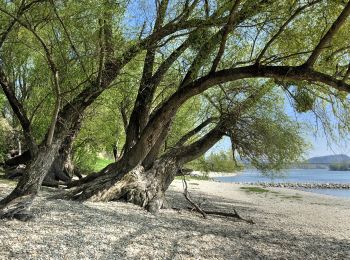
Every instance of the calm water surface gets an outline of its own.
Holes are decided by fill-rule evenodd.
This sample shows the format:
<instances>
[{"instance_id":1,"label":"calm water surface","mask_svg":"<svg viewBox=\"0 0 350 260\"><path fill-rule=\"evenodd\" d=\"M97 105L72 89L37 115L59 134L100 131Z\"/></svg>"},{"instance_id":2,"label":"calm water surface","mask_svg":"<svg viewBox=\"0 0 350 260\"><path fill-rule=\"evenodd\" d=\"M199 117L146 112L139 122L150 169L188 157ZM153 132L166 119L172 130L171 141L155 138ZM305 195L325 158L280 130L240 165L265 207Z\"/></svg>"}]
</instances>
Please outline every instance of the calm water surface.
<instances>
[{"instance_id":1,"label":"calm water surface","mask_svg":"<svg viewBox=\"0 0 350 260\"><path fill-rule=\"evenodd\" d=\"M294 169L286 170L283 174L283 176L268 177L264 176L256 170L248 169L239 174L235 176L217 177L216 179L223 182L274 182L307 183L350 183L350 171L330 171L327 169ZM350 198L350 190L324 189L308 189L308 191L330 195L339 197L343 197Z\"/></svg>"}]
</instances>

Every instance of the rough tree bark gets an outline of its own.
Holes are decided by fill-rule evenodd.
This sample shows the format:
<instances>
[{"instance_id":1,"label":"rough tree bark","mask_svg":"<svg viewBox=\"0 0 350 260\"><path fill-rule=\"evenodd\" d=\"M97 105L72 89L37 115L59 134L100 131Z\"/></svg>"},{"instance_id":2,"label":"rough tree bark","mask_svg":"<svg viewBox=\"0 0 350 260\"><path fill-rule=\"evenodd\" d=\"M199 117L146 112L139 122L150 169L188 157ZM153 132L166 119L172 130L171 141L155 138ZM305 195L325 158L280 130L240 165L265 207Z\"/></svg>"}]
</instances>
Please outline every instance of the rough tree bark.
<instances>
[{"instance_id":1,"label":"rough tree bark","mask_svg":"<svg viewBox=\"0 0 350 260\"><path fill-rule=\"evenodd\" d=\"M178 161L174 155L175 154L169 153L156 160L151 168L147 170L142 166L138 165L126 173L122 171L117 174L104 176L93 180L87 183L73 189L67 192L64 197L68 199L79 200L100 201L125 200L145 208L151 212L155 213L159 211L159 209L165 205L165 199L164 195L179 169Z\"/></svg>"},{"instance_id":2,"label":"rough tree bark","mask_svg":"<svg viewBox=\"0 0 350 260\"><path fill-rule=\"evenodd\" d=\"M74 188L66 195L70 198L80 200L86 199L95 201L112 200L123 198L147 208L155 213L163 204L165 190L180 166L187 161L195 158L218 141L222 135L222 129L215 128L209 132L210 136L206 136L194 143L177 149L170 154L164 155L154 162L150 169L144 169L141 164L159 139L163 130L169 122L169 118L173 117L180 106L190 98L201 93L211 87L226 82L249 78L269 78L300 81L321 82L340 90L349 91L350 87L347 83L325 74L314 70L312 64L307 64L303 66L270 66L259 64L252 64L248 66L219 70L197 79L197 69L191 70L185 78L181 88L177 91L155 111L147 119L147 124L142 123L141 131L126 151L121 160L108 166L99 173L85 179L80 187ZM77 111L81 112L98 97L107 86L116 78L122 67L138 53L134 48L152 50L150 43L156 38L162 38L162 34L166 34L177 24L171 23L162 27L145 40L130 48L119 60L107 59L103 70L95 85L86 89L71 102L68 109L60 114L63 119L69 118L68 114L73 114ZM16 207L10 207L11 203L17 202L25 197L25 202L32 201L26 197L32 198L37 192L43 177L53 161L52 157L48 158L57 154L63 138L55 138L53 145L39 152L38 156L31 165L29 170L13 193L0 203L9 203L1 208L0 215L7 216L21 215L26 208ZM327 43L337 30L338 26L327 35ZM218 41L223 38L226 30L221 30L220 35L216 36ZM313 60L318 57L320 51L316 51ZM70 121L66 124L68 129L74 121ZM220 51L217 60L220 61ZM344 15L348 15L348 9ZM210 53L206 50L206 56ZM195 61L193 65L198 65ZM346 6L350 7L350 3Z\"/></svg>"},{"instance_id":3,"label":"rough tree bark","mask_svg":"<svg viewBox=\"0 0 350 260\"><path fill-rule=\"evenodd\" d=\"M53 181L57 181L70 182L75 174L78 178L82 177L78 171L74 169L74 166L72 162L72 155L73 143L81 127L81 118L78 118L73 126L71 130L65 137L62 143L58 153L53 162L44 180L49 182Z\"/></svg>"},{"instance_id":4,"label":"rough tree bark","mask_svg":"<svg viewBox=\"0 0 350 260\"><path fill-rule=\"evenodd\" d=\"M143 207L154 213L158 212L160 208L164 205L164 194L178 172L182 169L183 165L201 156L207 151L227 133L227 130L235 124L239 115L251 107L251 105L259 100L266 94L270 87L263 87L258 93L254 93L238 105L229 116L225 115L220 118L209 118L183 136L176 145L157 159L159 148L164 142L169 131L172 119L168 118L169 122L158 132L156 141L150 146L145 146L141 147L143 153L132 151L141 146L137 144L123 157L119 163L111 164L99 173L85 179L82 185L67 193L66 198L81 200L103 201L123 199ZM189 139L200 132L210 124L216 122L216 126L203 136L190 144L185 144ZM128 164L126 159L130 154L137 157Z\"/></svg>"},{"instance_id":5,"label":"rough tree bark","mask_svg":"<svg viewBox=\"0 0 350 260\"><path fill-rule=\"evenodd\" d=\"M132 169L123 168L123 165L113 164L103 170L102 174L97 174L94 178L80 186L74 188L65 194L65 198L76 200L103 201L117 200L122 199L145 208L152 213L157 213L160 209L166 205L165 198L165 192L177 174L184 164L200 156L216 143L224 135L223 128L223 122L220 122L215 128L210 131L204 136L192 144L184 146L179 146L169 150L159 158L155 160L149 168L145 168L139 164L135 167L129 167ZM207 124L203 124L204 128Z\"/></svg>"},{"instance_id":6,"label":"rough tree bark","mask_svg":"<svg viewBox=\"0 0 350 260\"><path fill-rule=\"evenodd\" d=\"M72 180L73 175L77 175L80 179L82 177L78 171L74 170L74 166L72 162L72 153L73 143L79 130L81 125L80 120L77 120L72 130L64 139L58 153L55 157L52 164L47 173L44 179L44 184L48 184L52 185L58 181L68 182ZM29 149L20 155L5 161L5 166L10 167L18 166L20 164L24 164L29 167L32 158ZM44 144L40 144L39 149L46 146ZM21 173L17 176L15 177L20 177Z\"/></svg>"},{"instance_id":7,"label":"rough tree bark","mask_svg":"<svg viewBox=\"0 0 350 260\"><path fill-rule=\"evenodd\" d=\"M37 194L39 190L45 176L51 166L54 159L59 150L62 140L56 140L50 147L46 147L41 149L38 153L37 157L30 165L23 176L20 180L15 189L4 199L0 203L0 218L16 218L20 219L25 218L31 214L28 211L28 210L33 200Z\"/></svg>"}]
</instances>

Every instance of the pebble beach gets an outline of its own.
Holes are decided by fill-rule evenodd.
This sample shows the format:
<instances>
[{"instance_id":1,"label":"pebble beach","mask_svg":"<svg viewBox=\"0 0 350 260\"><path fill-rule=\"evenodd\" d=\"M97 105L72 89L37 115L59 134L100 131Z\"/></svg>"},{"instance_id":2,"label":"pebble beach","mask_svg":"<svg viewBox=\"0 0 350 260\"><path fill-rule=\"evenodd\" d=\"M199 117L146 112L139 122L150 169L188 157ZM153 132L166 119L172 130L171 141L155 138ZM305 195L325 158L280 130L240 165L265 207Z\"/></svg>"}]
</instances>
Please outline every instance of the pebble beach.
<instances>
[{"instance_id":1,"label":"pebble beach","mask_svg":"<svg viewBox=\"0 0 350 260\"><path fill-rule=\"evenodd\" d=\"M78 202L47 199L54 192L45 188L31 208L36 217L28 222L20 222L16 220L0 220L0 259L350 259L350 200L283 188L269 188L257 190L251 186L243 186L238 184L193 180L187 181L192 199L201 204L203 209L230 212L236 209L242 217L254 220L254 225L236 219L211 215L206 220L198 213L185 209L189 206L182 193L183 189L181 180L175 180L167 192L168 203L177 210L171 208L162 210L158 215L152 215L139 207L125 202L110 202L106 203ZM0 197L4 197L14 187L7 184L0 184Z\"/></svg>"}]
</instances>

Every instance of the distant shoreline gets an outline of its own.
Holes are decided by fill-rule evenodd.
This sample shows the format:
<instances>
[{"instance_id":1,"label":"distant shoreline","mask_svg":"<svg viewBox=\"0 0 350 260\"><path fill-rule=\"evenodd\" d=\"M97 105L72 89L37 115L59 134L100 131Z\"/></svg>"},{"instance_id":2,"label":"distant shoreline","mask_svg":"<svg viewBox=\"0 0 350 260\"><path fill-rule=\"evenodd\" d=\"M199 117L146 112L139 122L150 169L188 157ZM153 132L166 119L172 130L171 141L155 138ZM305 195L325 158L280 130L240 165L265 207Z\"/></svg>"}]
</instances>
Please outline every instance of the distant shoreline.
<instances>
[{"instance_id":1,"label":"distant shoreline","mask_svg":"<svg viewBox=\"0 0 350 260\"><path fill-rule=\"evenodd\" d=\"M267 187L288 188L295 188L314 189L350 189L350 183L301 183L287 182L283 183L263 182L232 182L234 183L247 185L251 185Z\"/></svg>"}]
</instances>

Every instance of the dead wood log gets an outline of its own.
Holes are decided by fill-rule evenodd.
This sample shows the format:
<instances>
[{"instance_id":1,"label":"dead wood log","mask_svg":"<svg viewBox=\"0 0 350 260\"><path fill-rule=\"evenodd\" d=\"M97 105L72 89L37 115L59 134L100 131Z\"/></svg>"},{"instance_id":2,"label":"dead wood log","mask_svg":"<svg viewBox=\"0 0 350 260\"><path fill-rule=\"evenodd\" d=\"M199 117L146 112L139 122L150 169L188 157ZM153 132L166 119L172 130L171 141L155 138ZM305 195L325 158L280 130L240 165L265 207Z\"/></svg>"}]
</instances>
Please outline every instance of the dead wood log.
<instances>
[{"instance_id":1,"label":"dead wood log","mask_svg":"<svg viewBox=\"0 0 350 260\"><path fill-rule=\"evenodd\" d=\"M216 215L220 216L229 217L235 218L248 223L250 224L254 224L256 223L252 220L249 220L241 217L236 210L237 209L233 209L234 213L232 213L217 211L203 210L200 205L199 205L192 200L188 191L188 186L184 174L183 176L183 183L184 193L183 193L186 199L192 206L193 207L188 207L187 209L191 211L195 211L194 210L202 214L203 218L207 219L207 215Z\"/></svg>"},{"instance_id":2,"label":"dead wood log","mask_svg":"<svg viewBox=\"0 0 350 260\"><path fill-rule=\"evenodd\" d=\"M224 212L217 211L203 210L202 208L202 211L206 213L208 215L214 215L226 217L230 217L235 218L248 223L251 224L255 224L255 222L253 220L242 218L235 209L233 209L234 213ZM197 209L189 207L187 209L192 211Z\"/></svg>"}]
</instances>

